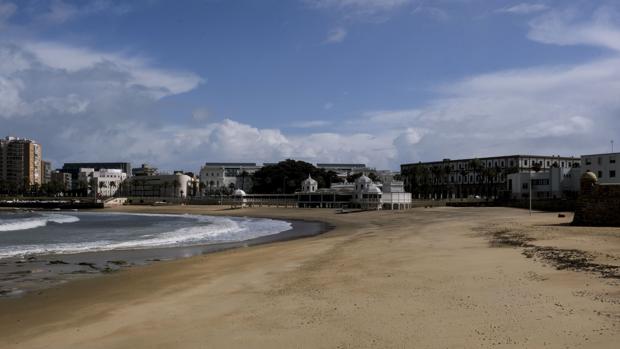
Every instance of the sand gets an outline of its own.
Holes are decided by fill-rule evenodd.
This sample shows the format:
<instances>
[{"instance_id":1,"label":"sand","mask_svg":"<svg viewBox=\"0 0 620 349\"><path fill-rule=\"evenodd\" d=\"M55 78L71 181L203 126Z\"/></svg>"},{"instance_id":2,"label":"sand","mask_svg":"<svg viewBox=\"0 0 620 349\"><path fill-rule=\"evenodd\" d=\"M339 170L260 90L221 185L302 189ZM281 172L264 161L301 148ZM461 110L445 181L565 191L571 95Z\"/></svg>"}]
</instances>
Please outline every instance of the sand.
<instances>
[{"instance_id":1,"label":"sand","mask_svg":"<svg viewBox=\"0 0 620 349\"><path fill-rule=\"evenodd\" d=\"M530 217L525 210L498 208L441 208L338 214L334 210L256 208L230 211L215 207L177 207L124 207L124 211L184 212L318 220L334 225L333 231L314 237L245 248L133 268L110 275L75 281L18 299L0 299L0 348L414 348L617 348L620 341L620 280L613 275L620 263L620 228L575 228L566 225L573 217L558 218L554 213L536 213ZM605 277L596 269L578 270L579 263L557 269L559 262L535 253L528 258L523 252L542 246L561 252L576 249L587 255L587 264L606 266L613 272ZM508 234L514 243L498 243L498 237Z\"/></svg>"}]
</instances>

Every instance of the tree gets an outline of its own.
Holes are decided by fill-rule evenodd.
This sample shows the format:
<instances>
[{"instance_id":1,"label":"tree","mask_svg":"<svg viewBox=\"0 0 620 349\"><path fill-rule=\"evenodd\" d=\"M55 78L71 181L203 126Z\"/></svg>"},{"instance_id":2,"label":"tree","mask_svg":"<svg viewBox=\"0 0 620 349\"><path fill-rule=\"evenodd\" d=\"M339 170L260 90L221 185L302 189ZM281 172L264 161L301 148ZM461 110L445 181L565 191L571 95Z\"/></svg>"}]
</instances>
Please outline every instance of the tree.
<instances>
[{"instance_id":1,"label":"tree","mask_svg":"<svg viewBox=\"0 0 620 349\"><path fill-rule=\"evenodd\" d=\"M261 194L285 193L293 193L301 188L301 184L310 174L317 182L319 188L327 187L332 183L337 182L338 178L335 172L317 168L312 164L302 161L288 159L273 165L268 165L261 168L252 175L253 187L253 192Z\"/></svg>"},{"instance_id":2,"label":"tree","mask_svg":"<svg viewBox=\"0 0 620 349\"><path fill-rule=\"evenodd\" d=\"M483 167L482 162L480 159L476 158L471 160L470 160L468 164L471 171L473 172L474 176L474 180L476 192L476 194L479 194L480 184L480 180L479 175Z\"/></svg>"},{"instance_id":3,"label":"tree","mask_svg":"<svg viewBox=\"0 0 620 349\"><path fill-rule=\"evenodd\" d=\"M107 187L106 183L104 181L100 181L102 182L99 182L99 195L100 193L103 197L103 189Z\"/></svg>"},{"instance_id":4,"label":"tree","mask_svg":"<svg viewBox=\"0 0 620 349\"><path fill-rule=\"evenodd\" d=\"M352 175L347 176L347 181L352 183L353 182L354 182L360 177L365 174L360 172L361 173L350 174ZM374 172L370 172L365 175L369 178L374 182L380 182L380 180Z\"/></svg>"}]
</instances>

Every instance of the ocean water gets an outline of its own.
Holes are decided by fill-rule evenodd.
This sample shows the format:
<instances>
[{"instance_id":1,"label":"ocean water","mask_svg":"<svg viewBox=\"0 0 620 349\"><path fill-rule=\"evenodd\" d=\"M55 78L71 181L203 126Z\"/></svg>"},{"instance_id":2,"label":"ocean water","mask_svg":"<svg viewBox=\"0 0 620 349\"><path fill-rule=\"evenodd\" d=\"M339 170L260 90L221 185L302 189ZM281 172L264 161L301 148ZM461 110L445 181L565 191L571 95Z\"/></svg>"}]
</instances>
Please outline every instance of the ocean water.
<instances>
[{"instance_id":1,"label":"ocean water","mask_svg":"<svg viewBox=\"0 0 620 349\"><path fill-rule=\"evenodd\" d=\"M248 240L289 230L293 227L290 222L269 219L221 217L196 215L138 214L64 211L38 212L0 212L0 259L18 257L54 254L68 254L97 251L128 250L168 247L178 247Z\"/></svg>"}]
</instances>

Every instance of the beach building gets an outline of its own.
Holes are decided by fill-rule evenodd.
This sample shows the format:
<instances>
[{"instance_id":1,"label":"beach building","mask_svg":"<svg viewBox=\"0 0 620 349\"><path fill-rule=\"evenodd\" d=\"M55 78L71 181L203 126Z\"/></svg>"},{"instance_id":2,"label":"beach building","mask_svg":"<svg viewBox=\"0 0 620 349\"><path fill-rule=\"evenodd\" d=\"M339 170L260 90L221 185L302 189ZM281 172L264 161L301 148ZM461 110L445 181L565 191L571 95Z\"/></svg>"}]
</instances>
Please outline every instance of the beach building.
<instances>
[{"instance_id":1,"label":"beach building","mask_svg":"<svg viewBox=\"0 0 620 349\"><path fill-rule=\"evenodd\" d=\"M42 151L42 147L34 140L11 137L7 137L4 139L0 140L0 179L5 187L14 189L27 189L32 186L43 184Z\"/></svg>"},{"instance_id":2,"label":"beach building","mask_svg":"<svg viewBox=\"0 0 620 349\"><path fill-rule=\"evenodd\" d=\"M124 186L129 196L140 197L161 197L184 198L192 193L196 185L196 180L189 176L180 172L172 174L161 174L149 176L136 176L129 178Z\"/></svg>"},{"instance_id":3,"label":"beach building","mask_svg":"<svg viewBox=\"0 0 620 349\"><path fill-rule=\"evenodd\" d=\"M213 162L206 162L200 170L199 177L200 181L207 192L219 192L223 190L241 189L248 193L252 188L252 180L251 175L262 167L255 163Z\"/></svg>"},{"instance_id":4,"label":"beach building","mask_svg":"<svg viewBox=\"0 0 620 349\"><path fill-rule=\"evenodd\" d=\"M406 209L411 208L412 201L412 197L411 193L406 192L404 188L404 182L392 179L383 183L381 187L382 193L381 201L383 209L389 209L394 210L399 209Z\"/></svg>"},{"instance_id":5,"label":"beach building","mask_svg":"<svg viewBox=\"0 0 620 349\"><path fill-rule=\"evenodd\" d=\"M607 153L603 154L599 154L581 155L581 169L583 174L590 171L597 175L597 183L602 184L620 184L620 153Z\"/></svg>"},{"instance_id":6,"label":"beach building","mask_svg":"<svg viewBox=\"0 0 620 349\"><path fill-rule=\"evenodd\" d=\"M92 168L81 168L78 174L78 182L83 187L87 188L88 195L92 195L98 197L111 197L116 195L127 177L127 175L119 169L102 169L96 170Z\"/></svg>"},{"instance_id":7,"label":"beach building","mask_svg":"<svg viewBox=\"0 0 620 349\"><path fill-rule=\"evenodd\" d=\"M510 195L508 179L509 174L532 170L539 171L547 171L553 167L569 170L574 167L580 167L580 158L574 157L527 155L510 155L504 156L460 159L456 160L446 159L441 161L401 164L401 176L404 180L405 189L413 194L414 198L437 199L442 199L476 197L496 198Z\"/></svg>"}]
</instances>

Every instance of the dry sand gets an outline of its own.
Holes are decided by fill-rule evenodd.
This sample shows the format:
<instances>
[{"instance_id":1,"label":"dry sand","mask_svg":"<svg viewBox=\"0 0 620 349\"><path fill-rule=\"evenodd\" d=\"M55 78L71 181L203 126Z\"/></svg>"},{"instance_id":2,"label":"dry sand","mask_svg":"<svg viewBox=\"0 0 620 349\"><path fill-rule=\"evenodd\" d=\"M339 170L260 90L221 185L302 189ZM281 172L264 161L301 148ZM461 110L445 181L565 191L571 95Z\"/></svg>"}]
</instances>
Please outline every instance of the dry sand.
<instances>
[{"instance_id":1,"label":"dry sand","mask_svg":"<svg viewBox=\"0 0 620 349\"><path fill-rule=\"evenodd\" d=\"M111 275L76 281L20 299L0 299L0 348L460 348L619 348L620 339L620 278L606 277L594 266L608 266L606 276L616 276L620 262L620 229L565 227L572 217L558 218L556 213L536 213L530 217L526 211L500 208L441 208L338 214L334 210L261 208L219 212L216 207L125 207L124 211L186 212L320 220L333 224L335 229L321 236L240 249L134 268ZM583 259L566 264L563 256L576 254L552 249L534 250L539 246L584 250ZM531 250L529 259L522 252ZM545 251L555 251L550 258Z\"/></svg>"}]
</instances>

